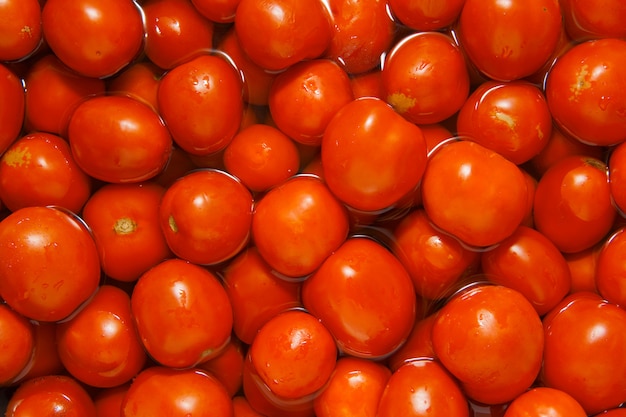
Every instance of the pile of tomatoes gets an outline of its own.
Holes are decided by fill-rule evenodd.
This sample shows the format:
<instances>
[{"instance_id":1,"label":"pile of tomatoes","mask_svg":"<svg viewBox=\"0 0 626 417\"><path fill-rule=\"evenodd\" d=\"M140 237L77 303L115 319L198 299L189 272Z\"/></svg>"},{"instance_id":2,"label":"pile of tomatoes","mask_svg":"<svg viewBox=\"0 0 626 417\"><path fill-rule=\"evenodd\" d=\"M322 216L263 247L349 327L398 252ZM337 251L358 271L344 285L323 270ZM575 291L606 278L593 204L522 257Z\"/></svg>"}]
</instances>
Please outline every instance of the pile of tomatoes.
<instances>
[{"instance_id":1,"label":"pile of tomatoes","mask_svg":"<svg viewBox=\"0 0 626 417\"><path fill-rule=\"evenodd\" d=\"M626 416L626 221L626 3L619 0L39 0L3 0L0 6L0 379L7 417L29 416L398 417Z\"/></svg>"}]
</instances>

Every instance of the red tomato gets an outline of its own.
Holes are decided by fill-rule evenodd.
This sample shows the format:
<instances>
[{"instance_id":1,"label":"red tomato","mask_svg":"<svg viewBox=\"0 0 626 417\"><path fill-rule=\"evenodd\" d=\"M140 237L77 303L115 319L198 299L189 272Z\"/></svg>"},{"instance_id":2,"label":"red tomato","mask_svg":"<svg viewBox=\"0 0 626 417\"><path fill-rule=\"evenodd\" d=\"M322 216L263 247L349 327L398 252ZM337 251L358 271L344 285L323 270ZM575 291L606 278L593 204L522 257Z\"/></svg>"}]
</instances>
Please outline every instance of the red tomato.
<instances>
[{"instance_id":1,"label":"red tomato","mask_svg":"<svg viewBox=\"0 0 626 417\"><path fill-rule=\"evenodd\" d=\"M214 274L199 266L179 259L169 259L152 268L141 276L134 287L131 297L131 307L139 336L150 356L159 363L167 367L180 368L190 367L218 356L230 341L233 320L230 301L220 281Z\"/></svg>"},{"instance_id":2,"label":"red tomato","mask_svg":"<svg viewBox=\"0 0 626 417\"><path fill-rule=\"evenodd\" d=\"M257 201L252 221L252 238L261 256L276 272L290 278L304 277L314 272L332 252L341 246L348 234L349 225L346 210L319 178L307 175L293 177L270 191Z\"/></svg>"},{"instance_id":3,"label":"red tomato","mask_svg":"<svg viewBox=\"0 0 626 417\"><path fill-rule=\"evenodd\" d=\"M382 100L374 98L361 98L353 101L342 108L331 120L323 136L321 154L324 178L332 192L343 202L354 209L372 212L391 208L403 198L416 189L426 166L426 145L420 130L416 125L407 121Z\"/></svg>"},{"instance_id":4,"label":"red tomato","mask_svg":"<svg viewBox=\"0 0 626 417\"><path fill-rule=\"evenodd\" d=\"M385 92L385 99L399 113L413 123L422 124L439 123L456 113L468 97L470 84L469 76L465 59L458 46L449 35L438 32L419 32L410 35L397 43L385 57L382 72L382 80Z\"/></svg>"},{"instance_id":5,"label":"red tomato","mask_svg":"<svg viewBox=\"0 0 626 417\"><path fill-rule=\"evenodd\" d=\"M597 292L596 279L597 260L599 253L600 244L582 251L573 253L565 253L564 256L570 270L571 280L570 293L575 293L580 291Z\"/></svg>"},{"instance_id":6,"label":"red tomato","mask_svg":"<svg viewBox=\"0 0 626 417\"><path fill-rule=\"evenodd\" d=\"M9 68L0 63L0 154L3 153L20 134L24 119L25 91L21 81Z\"/></svg>"},{"instance_id":7,"label":"red tomato","mask_svg":"<svg viewBox=\"0 0 626 417\"><path fill-rule=\"evenodd\" d=\"M163 196L159 209L160 224L168 245L174 254L193 263L204 264L216 264L234 257L249 241L253 207L253 197L245 186L231 175L223 171L209 169L192 172L181 178L168 188Z\"/></svg>"},{"instance_id":8,"label":"red tomato","mask_svg":"<svg viewBox=\"0 0 626 417\"><path fill-rule=\"evenodd\" d=\"M193 369L178 370L165 367L156 366L145 369L137 375L127 392L122 402L121 417L133 417L166 415L170 416L185 415L192 415L196 417L233 417L233 406L229 395L225 388L215 377L204 371Z\"/></svg>"},{"instance_id":9,"label":"red tomato","mask_svg":"<svg viewBox=\"0 0 626 417\"><path fill-rule=\"evenodd\" d=\"M610 153L608 163L609 183L612 200L617 207L622 213L626 213L626 144L620 144L613 148Z\"/></svg>"},{"instance_id":10,"label":"red tomato","mask_svg":"<svg viewBox=\"0 0 626 417\"><path fill-rule=\"evenodd\" d=\"M626 386L624 378L626 374L626 359L622 353L626 347L626 311L604 300L596 294L580 292L566 297L555 309L544 318L545 346L541 381L545 386L562 390L569 394L582 405L587 414L595 414L607 409L615 407L626 401Z\"/></svg>"},{"instance_id":11,"label":"red tomato","mask_svg":"<svg viewBox=\"0 0 626 417\"><path fill-rule=\"evenodd\" d=\"M552 118L542 91L536 86L525 81L517 81L506 83L489 81L478 86L461 108L457 120L457 134L475 141L497 152L518 165L528 161L542 151L551 136L552 126Z\"/></svg>"},{"instance_id":12,"label":"red tomato","mask_svg":"<svg viewBox=\"0 0 626 417\"><path fill-rule=\"evenodd\" d=\"M273 120L277 127L287 135L296 141L308 145L320 145L324 133L330 121L337 112L347 104L353 101L353 93L348 75L336 62L326 59L317 59L296 63L277 76L273 82L269 94L269 108Z\"/></svg>"},{"instance_id":13,"label":"red tomato","mask_svg":"<svg viewBox=\"0 0 626 417\"><path fill-rule=\"evenodd\" d=\"M29 366L32 362L34 351L36 345L35 338L34 324L25 317L11 309L7 304L0 304L0 339L2 342L0 345L0 386L6 386L21 378L28 370L27 366Z\"/></svg>"},{"instance_id":14,"label":"red tomato","mask_svg":"<svg viewBox=\"0 0 626 417\"><path fill-rule=\"evenodd\" d=\"M542 323L532 304L518 291L500 285L476 285L460 292L444 305L438 313L432 331L432 343L438 359L460 382L463 390L470 399L486 404L501 404L512 400L529 388L537 377L541 367L544 342Z\"/></svg>"},{"instance_id":15,"label":"red tomato","mask_svg":"<svg viewBox=\"0 0 626 417\"><path fill-rule=\"evenodd\" d=\"M404 344L387 359L387 363L390 369L394 372L406 363L416 359L436 359L436 355L432 343L432 328L435 322L436 314L430 314L425 317L416 321L412 330Z\"/></svg>"},{"instance_id":16,"label":"red tomato","mask_svg":"<svg viewBox=\"0 0 626 417\"><path fill-rule=\"evenodd\" d=\"M240 340L232 338L219 355L209 360L198 365L198 368L205 370L218 379L223 385L231 397L235 396L239 392L242 387L243 372L245 352L245 349Z\"/></svg>"},{"instance_id":17,"label":"red tomato","mask_svg":"<svg viewBox=\"0 0 626 417\"><path fill-rule=\"evenodd\" d=\"M162 70L150 61L142 61L131 65L121 71L114 77L107 79L107 90L108 94L125 95L146 103L158 112L157 92L160 84L160 80L164 73Z\"/></svg>"},{"instance_id":18,"label":"red tomato","mask_svg":"<svg viewBox=\"0 0 626 417\"><path fill-rule=\"evenodd\" d=\"M626 284L623 279L625 268L626 251L624 252L626 241L626 228L622 227L608 237L600 249L596 258L595 281L599 294L608 301L619 305L626 308Z\"/></svg>"},{"instance_id":19,"label":"red tomato","mask_svg":"<svg viewBox=\"0 0 626 417\"><path fill-rule=\"evenodd\" d=\"M240 394L233 397L232 402L233 402L234 416L232 417L264 417L263 415L254 410L249 402L245 396Z\"/></svg>"},{"instance_id":20,"label":"red tomato","mask_svg":"<svg viewBox=\"0 0 626 417\"><path fill-rule=\"evenodd\" d=\"M382 71L378 69L365 73L357 74L350 77L351 85L355 99L365 97L374 97L385 101L385 93L382 81Z\"/></svg>"},{"instance_id":21,"label":"red tomato","mask_svg":"<svg viewBox=\"0 0 626 417\"><path fill-rule=\"evenodd\" d=\"M119 281L129 282L137 280L141 274L172 255L159 224L159 206L165 190L162 186L149 182L132 184L108 184L101 187L89 198L82 212L82 217L91 229L100 257L102 269L106 276Z\"/></svg>"},{"instance_id":22,"label":"red tomato","mask_svg":"<svg viewBox=\"0 0 626 417\"><path fill-rule=\"evenodd\" d=\"M0 159L0 198L5 206L12 211L29 206L39 206L53 205L63 207L78 214L89 197L92 189L92 181L77 165L71 153L70 146L63 138L49 133L38 132L29 134L18 139L7 149Z\"/></svg>"},{"instance_id":23,"label":"red tomato","mask_svg":"<svg viewBox=\"0 0 626 417\"><path fill-rule=\"evenodd\" d=\"M549 415L552 417L586 417L587 415L585 411L579 403L571 396L565 392L557 389L545 387L536 387L522 394L511 402L506 411L503 417L526 417L530 415Z\"/></svg>"},{"instance_id":24,"label":"red tomato","mask_svg":"<svg viewBox=\"0 0 626 417\"><path fill-rule=\"evenodd\" d=\"M626 38L626 27L624 27L623 22L626 17L626 4L619 0L597 0L591 1L587 0L583 1L579 0L560 0L561 7L563 12L564 22L564 26L573 40L577 42L593 39L602 38Z\"/></svg>"},{"instance_id":25,"label":"red tomato","mask_svg":"<svg viewBox=\"0 0 626 417\"><path fill-rule=\"evenodd\" d=\"M239 4L240 0L191 0L194 6L205 17L217 23L229 23L234 21L236 11Z\"/></svg>"},{"instance_id":26,"label":"red tomato","mask_svg":"<svg viewBox=\"0 0 626 417\"><path fill-rule=\"evenodd\" d=\"M41 13L41 7L38 0L10 0L0 3L0 13L3 17L2 24L0 24L0 61L14 61L28 58L31 54L35 52L42 42Z\"/></svg>"},{"instance_id":27,"label":"red tomato","mask_svg":"<svg viewBox=\"0 0 626 417\"><path fill-rule=\"evenodd\" d=\"M410 417L426 416L433 417L469 417L469 409L467 401L458 383L441 364L429 359L419 359L408 362L396 370L390 378L381 397L379 407L376 415L380 417L394 417L400 415Z\"/></svg>"},{"instance_id":28,"label":"red tomato","mask_svg":"<svg viewBox=\"0 0 626 417\"><path fill-rule=\"evenodd\" d=\"M499 81L508 81L522 78L537 72L551 56L559 41L562 17L558 0L514 0L510 1L490 0L466 0L458 21L458 37L461 45L474 65L489 78Z\"/></svg>"},{"instance_id":29,"label":"red tomato","mask_svg":"<svg viewBox=\"0 0 626 417\"><path fill-rule=\"evenodd\" d=\"M479 247L487 247L498 243L513 233L524 219L527 213L528 188L525 176L516 165L499 154L475 142L462 140L447 143L430 156L421 184L423 207L434 225L458 238L468 245Z\"/></svg>"},{"instance_id":30,"label":"red tomato","mask_svg":"<svg viewBox=\"0 0 626 417\"><path fill-rule=\"evenodd\" d=\"M536 189L534 205L534 220L536 229L547 237L563 252L569 253L582 251L594 245L606 236L612 227L616 216L616 210L612 203L606 165L598 159L582 156L570 156L554 164L540 179Z\"/></svg>"},{"instance_id":31,"label":"red tomato","mask_svg":"<svg viewBox=\"0 0 626 417\"><path fill-rule=\"evenodd\" d=\"M208 155L224 149L230 142L240 127L243 111L242 88L242 80L231 64L219 56L202 55L173 68L162 78L157 97L159 110L169 129L175 142L184 150L195 155Z\"/></svg>"},{"instance_id":32,"label":"red tomato","mask_svg":"<svg viewBox=\"0 0 626 417\"><path fill-rule=\"evenodd\" d=\"M131 384L127 383L116 387L100 389L93 395L93 399L96 410L96 417L120 417L120 412L123 401Z\"/></svg>"},{"instance_id":33,"label":"red tomato","mask_svg":"<svg viewBox=\"0 0 626 417\"><path fill-rule=\"evenodd\" d=\"M610 409L596 415L596 416L601 417L622 417L626 416L626 408L621 407L623 408L616 408Z\"/></svg>"},{"instance_id":34,"label":"red tomato","mask_svg":"<svg viewBox=\"0 0 626 417\"><path fill-rule=\"evenodd\" d=\"M236 13L234 22L236 32L242 48L252 61L261 67L273 71L283 70L302 60L318 58L328 49L332 36L331 19L328 11L322 1L318 0L240 0Z\"/></svg>"},{"instance_id":35,"label":"red tomato","mask_svg":"<svg viewBox=\"0 0 626 417\"><path fill-rule=\"evenodd\" d=\"M140 182L154 177L164 169L172 153L172 137L158 114L147 105L130 97L118 96L100 96L87 99L78 106L72 115L68 127L68 138L75 161L88 175L100 180L113 183Z\"/></svg>"},{"instance_id":36,"label":"red tomato","mask_svg":"<svg viewBox=\"0 0 626 417\"><path fill-rule=\"evenodd\" d=\"M3 255L3 260L0 264L0 296L14 309L30 319L42 321L58 321L66 318L94 294L100 281L100 267L97 249L93 239L84 224L74 215L62 209L47 207L36 206L19 209L0 221L0 251Z\"/></svg>"},{"instance_id":37,"label":"red tomato","mask_svg":"<svg viewBox=\"0 0 626 417\"><path fill-rule=\"evenodd\" d=\"M57 324L57 349L61 360L66 370L78 380L93 387L114 387L128 382L143 368L147 358L142 344L138 337L131 314L130 297L124 290L109 285L103 285L89 302L70 320Z\"/></svg>"},{"instance_id":38,"label":"red tomato","mask_svg":"<svg viewBox=\"0 0 626 417\"><path fill-rule=\"evenodd\" d=\"M447 0L435 2L428 0L388 0L389 7L393 15L402 24L416 31L428 31L441 30L447 28L457 21L466 0Z\"/></svg>"},{"instance_id":39,"label":"red tomato","mask_svg":"<svg viewBox=\"0 0 626 417\"><path fill-rule=\"evenodd\" d=\"M64 373L65 369L58 354L56 339L56 329L57 323L49 322L31 322L33 331L34 343L31 361L26 370L14 381L14 385L24 382L31 379L48 375L59 375Z\"/></svg>"},{"instance_id":40,"label":"red tomato","mask_svg":"<svg viewBox=\"0 0 626 417\"><path fill-rule=\"evenodd\" d=\"M571 48L560 57L547 75L545 93L550 110L557 125L574 138L591 145L616 145L626 140L626 119L624 113L626 106L626 41L612 38L584 42Z\"/></svg>"},{"instance_id":41,"label":"red tomato","mask_svg":"<svg viewBox=\"0 0 626 417\"><path fill-rule=\"evenodd\" d=\"M42 23L43 33L47 43L56 56L66 65L82 75L97 78L109 76L116 73L135 59L143 46L144 36L144 28L141 10L133 0L46 0L42 10Z\"/></svg>"}]
</instances>

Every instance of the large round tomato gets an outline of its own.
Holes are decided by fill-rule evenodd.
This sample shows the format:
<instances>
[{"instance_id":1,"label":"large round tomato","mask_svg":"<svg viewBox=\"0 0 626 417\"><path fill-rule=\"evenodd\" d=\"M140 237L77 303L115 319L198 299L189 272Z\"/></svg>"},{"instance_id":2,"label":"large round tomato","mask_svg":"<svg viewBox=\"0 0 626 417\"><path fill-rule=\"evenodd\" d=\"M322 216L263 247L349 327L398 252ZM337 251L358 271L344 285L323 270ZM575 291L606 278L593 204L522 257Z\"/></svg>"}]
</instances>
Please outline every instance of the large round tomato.
<instances>
[{"instance_id":1,"label":"large round tomato","mask_svg":"<svg viewBox=\"0 0 626 417\"><path fill-rule=\"evenodd\" d=\"M567 32L572 39L577 42L601 38L626 38L626 27L622 24L626 16L626 4L620 0L560 0L562 10L564 19L564 26Z\"/></svg>"},{"instance_id":2,"label":"large round tomato","mask_svg":"<svg viewBox=\"0 0 626 417\"><path fill-rule=\"evenodd\" d=\"M565 392L557 389L546 387L536 387L522 394L514 400L507 408L504 417L526 417L530 415L549 415L552 417L585 417L587 414L580 404L571 396Z\"/></svg>"},{"instance_id":3,"label":"large round tomato","mask_svg":"<svg viewBox=\"0 0 626 417\"><path fill-rule=\"evenodd\" d=\"M38 49L42 41L41 14L41 8L39 0L8 0L0 3L0 13L3 17L0 27L0 61L13 61L26 58Z\"/></svg>"}]
</instances>

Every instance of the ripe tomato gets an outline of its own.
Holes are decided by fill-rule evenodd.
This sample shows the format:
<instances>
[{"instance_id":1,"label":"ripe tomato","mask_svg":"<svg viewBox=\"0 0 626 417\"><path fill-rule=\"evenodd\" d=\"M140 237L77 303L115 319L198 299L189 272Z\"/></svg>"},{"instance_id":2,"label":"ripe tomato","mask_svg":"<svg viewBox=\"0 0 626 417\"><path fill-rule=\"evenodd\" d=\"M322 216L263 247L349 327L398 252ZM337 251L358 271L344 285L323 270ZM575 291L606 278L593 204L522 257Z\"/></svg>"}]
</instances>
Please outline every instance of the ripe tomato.
<instances>
[{"instance_id":1,"label":"ripe tomato","mask_svg":"<svg viewBox=\"0 0 626 417\"><path fill-rule=\"evenodd\" d=\"M437 314L429 314L426 317L416 320L412 330L404 344L390 356L387 360L388 367L394 372L406 363L416 359L437 359L432 344L432 328Z\"/></svg>"},{"instance_id":2,"label":"ripe tomato","mask_svg":"<svg viewBox=\"0 0 626 417\"><path fill-rule=\"evenodd\" d=\"M9 68L0 63L0 154L3 153L20 134L24 119L25 91L21 81Z\"/></svg>"},{"instance_id":3,"label":"ripe tomato","mask_svg":"<svg viewBox=\"0 0 626 417\"><path fill-rule=\"evenodd\" d=\"M366 73L353 75L350 77L351 85L355 99L365 97L374 97L385 101L385 93L382 81L382 72L379 68Z\"/></svg>"},{"instance_id":4,"label":"ripe tomato","mask_svg":"<svg viewBox=\"0 0 626 417\"><path fill-rule=\"evenodd\" d=\"M87 228L76 216L60 208L35 206L20 209L10 214L0 222L0 251L3 255L3 260L0 264L0 297L14 309L30 319L42 321L58 321L66 318L76 310L96 292L100 279L100 265L96 246Z\"/></svg>"},{"instance_id":5,"label":"ripe tomato","mask_svg":"<svg viewBox=\"0 0 626 417\"><path fill-rule=\"evenodd\" d=\"M471 246L486 247L496 244L513 233L524 219L527 213L528 187L523 173L516 165L499 154L475 142L462 140L446 143L430 156L421 184L423 207L434 225Z\"/></svg>"},{"instance_id":6,"label":"ripe tomato","mask_svg":"<svg viewBox=\"0 0 626 417\"><path fill-rule=\"evenodd\" d=\"M6 304L0 304L0 339L2 342L0 345L0 386L6 386L21 378L28 370L28 366L32 363L34 351L36 345L35 338L34 324L25 317L13 310Z\"/></svg>"},{"instance_id":7,"label":"ripe tomato","mask_svg":"<svg viewBox=\"0 0 626 417\"><path fill-rule=\"evenodd\" d=\"M219 355L205 362L199 364L197 367L210 373L220 381L231 397L237 394L242 387L244 361L245 353L245 348L239 339L235 338L231 338L229 342L224 348Z\"/></svg>"},{"instance_id":8,"label":"ripe tomato","mask_svg":"<svg viewBox=\"0 0 626 417\"><path fill-rule=\"evenodd\" d=\"M459 42L473 64L486 76L497 81L511 81L531 75L540 69L551 56L559 41L562 17L558 0L514 0L510 1L490 0L466 0L460 15L457 30Z\"/></svg>"},{"instance_id":9,"label":"ripe tomato","mask_svg":"<svg viewBox=\"0 0 626 417\"><path fill-rule=\"evenodd\" d=\"M29 206L40 206L53 205L63 207L78 214L89 197L92 189L92 180L78 166L74 160L68 143L62 138L56 135L42 132L34 132L18 139L7 149L0 159L0 198L5 206L12 211Z\"/></svg>"},{"instance_id":10,"label":"ripe tomato","mask_svg":"<svg viewBox=\"0 0 626 417\"><path fill-rule=\"evenodd\" d=\"M622 38L626 37L626 29L622 23L626 17L626 5L622 2L618 0L601 1L561 0L560 1L564 19L564 26L572 39L576 42L585 41L590 39L607 38Z\"/></svg>"},{"instance_id":11,"label":"ripe tomato","mask_svg":"<svg viewBox=\"0 0 626 417\"><path fill-rule=\"evenodd\" d=\"M596 261L595 280L599 294L610 302L617 304L623 307L626 306L626 288L623 277L624 270L626 228L622 227L609 236L599 250Z\"/></svg>"},{"instance_id":12,"label":"ripe tomato","mask_svg":"<svg viewBox=\"0 0 626 417\"><path fill-rule=\"evenodd\" d=\"M501 404L512 400L529 388L536 379L541 368L544 343L544 335L541 321L532 304L518 291L500 285L476 285L463 290L446 303L438 312L432 331L432 343L438 359L460 382L463 390L470 399L486 404Z\"/></svg>"},{"instance_id":13,"label":"ripe tomato","mask_svg":"<svg viewBox=\"0 0 626 417\"><path fill-rule=\"evenodd\" d=\"M25 371L21 373L20 377L13 381L13 385L16 386L30 379L50 375L59 375L64 373L65 369L60 359L57 348L56 335L56 329L57 323L51 322L32 322L31 320L34 340L33 352L30 363Z\"/></svg>"},{"instance_id":14,"label":"ripe tomato","mask_svg":"<svg viewBox=\"0 0 626 417\"><path fill-rule=\"evenodd\" d=\"M236 11L239 4L240 0L191 0L195 8L205 17L217 23L230 23L234 21Z\"/></svg>"},{"instance_id":15,"label":"ripe tomato","mask_svg":"<svg viewBox=\"0 0 626 417\"><path fill-rule=\"evenodd\" d=\"M541 381L545 386L565 391L580 403L588 414L592 415L617 406L626 400L626 387L624 376L626 372L626 358L621 354L626 348L626 311L616 305L603 300L598 294L580 292L568 296L544 318L545 346Z\"/></svg>"},{"instance_id":16,"label":"ripe tomato","mask_svg":"<svg viewBox=\"0 0 626 417\"><path fill-rule=\"evenodd\" d=\"M162 262L142 275L136 283L131 296L131 308L139 336L150 356L159 363L167 367L180 368L190 367L218 356L229 342L232 329L232 311L230 301L219 279L211 272L197 265L178 259L170 259Z\"/></svg>"},{"instance_id":17,"label":"ripe tomato","mask_svg":"<svg viewBox=\"0 0 626 417\"><path fill-rule=\"evenodd\" d=\"M233 402L234 416L232 417L265 417L253 409L250 403L244 395L240 394L233 397L232 402Z\"/></svg>"},{"instance_id":18,"label":"ripe tomato","mask_svg":"<svg viewBox=\"0 0 626 417\"><path fill-rule=\"evenodd\" d=\"M161 78L165 72L150 61L140 61L129 66L121 71L115 76L107 79L106 89L108 94L125 95L147 104L158 112L157 93Z\"/></svg>"},{"instance_id":19,"label":"ripe tomato","mask_svg":"<svg viewBox=\"0 0 626 417\"><path fill-rule=\"evenodd\" d=\"M96 410L96 417L120 417L120 412L123 401L130 386L130 382L116 387L100 389L93 395L93 399Z\"/></svg>"},{"instance_id":20,"label":"ripe tomato","mask_svg":"<svg viewBox=\"0 0 626 417\"><path fill-rule=\"evenodd\" d=\"M626 144L620 144L613 148L610 153L608 162L609 178L609 183L612 200L617 207L622 213L626 213Z\"/></svg>"},{"instance_id":21,"label":"ripe tomato","mask_svg":"<svg viewBox=\"0 0 626 417\"><path fill-rule=\"evenodd\" d=\"M208 155L224 149L239 130L243 115L242 81L239 75L231 64L221 57L212 55L201 55L170 70L161 80L157 97L159 111L175 141L183 150L195 155Z\"/></svg>"},{"instance_id":22,"label":"ripe tomato","mask_svg":"<svg viewBox=\"0 0 626 417\"><path fill-rule=\"evenodd\" d=\"M597 292L596 279L597 260L601 246L601 243L588 249L579 252L569 253L565 253L564 256L570 270L571 280L570 293L574 293L580 291Z\"/></svg>"},{"instance_id":23,"label":"ripe tomato","mask_svg":"<svg viewBox=\"0 0 626 417\"><path fill-rule=\"evenodd\" d=\"M154 177L164 169L172 153L172 137L158 114L147 105L130 97L120 96L97 96L83 101L74 111L68 124L68 138L75 161L88 175L100 180L113 183L140 182Z\"/></svg>"},{"instance_id":24,"label":"ripe tomato","mask_svg":"<svg viewBox=\"0 0 626 417\"><path fill-rule=\"evenodd\" d=\"M108 285L103 285L89 302L70 320L57 324L57 350L65 369L78 380L93 387L114 387L128 382L144 367L147 357L142 344L138 337L131 314L130 297L124 290Z\"/></svg>"},{"instance_id":25,"label":"ripe tomato","mask_svg":"<svg viewBox=\"0 0 626 417\"><path fill-rule=\"evenodd\" d=\"M549 415L555 417L585 417L587 414L580 404L571 396L565 392L557 389L546 387L536 387L522 394L512 401L505 412L504 417L525 417L531 415Z\"/></svg>"},{"instance_id":26,"label":"ripe tomato","mask_svg":"<svg viewBox=\"0 0 626 417\"><path fill-rule=\"evenodd\" d=\"M551 113L557 125L574 138L593 145L616 145L626 140L626 119L623 112L626 107L626 40L612 38L588 41L572 47L559 58L547 75L545 93Z\"/></svg>"},{"instance_id":27,"label":"ripe tomato","mask_svg":"<svg viewBox=\"0 0 626 417\"><path fill-rule=\"evenodd\" d=\"M137 375L127 392L122 402L121 417L132 417L166 415L191 415L199 417L233 417L233 406L229 395L225 388L215 377L208 373L194 368L181 370L158 366L153 366L145 369Z\"/></svg>"},{"instance_id":28,"label":"ripe tomato","mask_svg":"<svg viewBox=\"0 0 626 417\"><path fill-rule=\"evenodd\" d=\"M0 13L3 17L2 24L0 24L0 61L15 61L27 58L36 51L42 42L41 13L41 7L38 0L11 0L0 3Z\"/></svg>"},{"instance_id":29,"label":"ripe tomato","mask_svg":"<svg viewBox=\"0 0 626 417\"><path fill-rule=\"evenodd\" d=\"M388 0L388 4L391 12L396 19L405 26L417 31L432 31L441 30L449 27L457 21L466 0L449 0L434 2L427 0Z\"/></svg>"},{"instance_id":30,"label":"ripe tomato","mask_svg":"<svg viewBox=\"0 0 626 417\"><path fill-rule=\"evenodd\" d=\"M382 79L386 101L399 113L412 122L418 124L429 124L441 122L456 113L462 106L469 94L470 81L465 59L458 46L449 35L438 32L419 32L410 35L395 44L385 58L382 70Z\"/></svg>"},{"instance_id":31,"label":"ripe tomato","mask_svg":"<svg viewBox=\"0 0 626 417\"><path fill-rule=\"evenodd\" d=\"M144 28L141 10L133 0L92 0L86 1L64 0L46 0L42 10L42 26L45 39L50 48L62 62L80 74L90 77L99 78L113 75L134 60L140 52L144 39Z\"/></svg>"}]
</instances>

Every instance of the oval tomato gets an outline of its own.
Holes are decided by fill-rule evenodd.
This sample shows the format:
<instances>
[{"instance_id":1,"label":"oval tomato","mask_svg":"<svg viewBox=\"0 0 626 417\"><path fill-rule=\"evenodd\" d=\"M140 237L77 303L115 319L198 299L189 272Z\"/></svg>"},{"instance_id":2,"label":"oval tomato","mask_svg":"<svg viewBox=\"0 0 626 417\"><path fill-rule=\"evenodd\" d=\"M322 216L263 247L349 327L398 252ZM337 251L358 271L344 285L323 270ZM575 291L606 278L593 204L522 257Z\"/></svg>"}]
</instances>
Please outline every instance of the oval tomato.
<instances>
[{"instance_id":1,"label":"oval tomato","mask_svg":"<svg viewBox=\"0 0 626 417\"><path fill-rule=\"evenodd\" d=\"M0 154L6 150L20 134L24 120L25 91L21 81L8 67L0 63Z\"/></svg>"},{"instance_id":2,"label":"oval tomato","mask_svg":"<svg viewBox=\"0 0 626 417\"><path fill-rule=\"evenodd\" d=\"M234 21L236 11L239 4L240 0L191 0L195 8L206 18L218 23L229 23Z\"/></svg>"},{"instance_id":3,"label":"oval tomato","mask_svg":"<svg viewBox=\"0 0 626 417\"><path fill-rule=\"evenodd\" d=\"M525 417L531 415L549 415L555 417L583 417L588 416L582 407L575 399L565 392L557 389L546 387L536 387L522 394L511 402L506 411L503 417Z\"/></svg>"},{"instance_id":4,"label":"oval tomato","mask_svg":"<svg viewBox=\"0 0 626 417\"><path fill-rule=\"evenodd\" d=\"M417 31L428 31L441 30L450 26L456 22L462 10L465 0L449 0L437 2L433 2L429 0L415 0L411 1L401 0L388 0L389 7L393 15L400 22L410 28Z\"/></svg>"},{"instance_id":5,"label":"oval tomato","mask_svg":"<svg viewBox=\"0 0 626 417\"><path fill-rule=\"evenodd\" d=\"M161 79L165 72L150 61L140 61L129 66L121 71L113 77L107 79L106 88L108 94L119 95L125 95L145 103L158 112L157 94Z\"/></svg>"},{"instance_id":6,"label":"oval tomato","mask_svg":"<svg viewBox=\"0 0 626 417\"><path fill-rule=\"evenodd\" d=\"M589 1L575 0L560 0L561 7L563 12L564 22L564 26L572 39L576 42L586 41L590 39L607 38L622 38L626 37L626 29L622 23L626 15L626 6L622 1L616 0Z\"/></svg>"},{"instance_id":7,"label":"oval tomato","mask_svg":"<svg viewBox=\"0 0 626 417\"><path fill-rule=\"evenodd\" d=\"M36 346L34 325L27 318L13 310L7 304L0 304L0 340L5 341L0 346L0 386L7 386L19 379L28 372L28 366L32 364L35 346Z\"/></svg>"},{"instance_id":8,"label":"oval tomato","mask_svg":"<svg viewBox=\"0 0 626 417\"><path fill-rule=\"evenodd\" d=\"M39 0L13 0L9 1L4 1L0 6L0 14L4 17L0 28L0 61L14 61L28 58L31 54L35 52L42 42L41 8Z\"/></svg>"},{"instance_id":9,"label":"oval tomato","mask_svg":"<svg viewBox=\"0 0 626 417\"><path fill-rule=\"evenodd\" d=\"M594 276L598 291L606 300L621 306L626 306L626 284L622 278L625 270L625 258L626 228L621 227L607 238L600 248L596 260Z\"/></svg>"}]
</instances>

